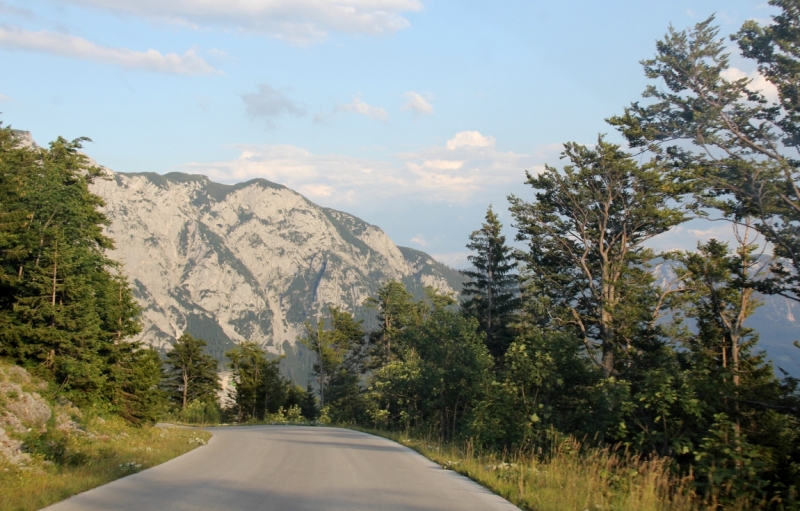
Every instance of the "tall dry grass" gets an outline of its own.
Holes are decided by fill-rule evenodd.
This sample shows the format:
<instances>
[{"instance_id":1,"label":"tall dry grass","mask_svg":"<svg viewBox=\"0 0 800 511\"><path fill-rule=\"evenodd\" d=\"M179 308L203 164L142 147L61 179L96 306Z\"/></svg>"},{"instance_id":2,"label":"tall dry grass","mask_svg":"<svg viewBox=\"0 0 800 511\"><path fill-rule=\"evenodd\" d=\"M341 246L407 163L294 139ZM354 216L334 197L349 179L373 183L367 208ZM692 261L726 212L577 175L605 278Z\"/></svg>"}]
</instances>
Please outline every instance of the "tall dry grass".
<instances>
[{"instance_id":1,"label":"tall dry grass","mask_svg":"<svg viewBox=\"0 0 800 511\"><path fill-rule=\"evenodd\" d=\"M525 510L537 511L706 511L722 509L736 511L761 508L765 504L756 500L742 500L722 507L717 504L713 495L709 498L702 498L693 491L692 478L675 476L669 458L656 458L646 459L623 452L606 449L583 449L575 439L567 439L549 453L530 454L521 452L514 454L480 453L475 451L469 443L461 444L444 443L414 437L407 434L372 430L363 430L396 441L413 449L447 469L454 470L470 478Z\"/></svg>"},{"instance_id":2,"label":"tall dry grass","mask_svg":"<svg viewBox=\"0 0 800 511\"><path fill-rule=\"evenodd\" d=\"M138 471L157 465L205 444L211 435L207 432L188 429L144 427L131 427L121 419L116 418L105 421L95 419L89 423L85 433L31 437L26 440L36 453L28 465L21 467L9 463L4 458L0 458L0 510L21 511L36 510L74 495Z\"/></svg>"}]
</instances>

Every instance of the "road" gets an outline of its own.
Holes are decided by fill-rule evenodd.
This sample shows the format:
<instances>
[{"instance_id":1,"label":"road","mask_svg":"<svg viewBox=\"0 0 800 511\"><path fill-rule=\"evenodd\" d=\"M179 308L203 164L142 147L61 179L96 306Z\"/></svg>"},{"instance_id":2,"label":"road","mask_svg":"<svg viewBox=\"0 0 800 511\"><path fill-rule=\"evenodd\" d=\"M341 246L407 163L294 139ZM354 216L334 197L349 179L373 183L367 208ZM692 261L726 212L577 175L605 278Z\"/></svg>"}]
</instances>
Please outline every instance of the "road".
<instances>
[{"instance_id":1,"label":"road","mask_svg":"<svg viewBox=\"0 0 800 511\"><path fill-rule=\"evenodd\" d=\"M385 439L345 429L291 426L209 427L213 435L208 444L163 464L94 489L46 508L50 511L132 510L137 511L263 510L268 511L352 510L467 511L509 511L519 509L466 478L441 467L406 447Z\"/></svg>"}]
</instances>

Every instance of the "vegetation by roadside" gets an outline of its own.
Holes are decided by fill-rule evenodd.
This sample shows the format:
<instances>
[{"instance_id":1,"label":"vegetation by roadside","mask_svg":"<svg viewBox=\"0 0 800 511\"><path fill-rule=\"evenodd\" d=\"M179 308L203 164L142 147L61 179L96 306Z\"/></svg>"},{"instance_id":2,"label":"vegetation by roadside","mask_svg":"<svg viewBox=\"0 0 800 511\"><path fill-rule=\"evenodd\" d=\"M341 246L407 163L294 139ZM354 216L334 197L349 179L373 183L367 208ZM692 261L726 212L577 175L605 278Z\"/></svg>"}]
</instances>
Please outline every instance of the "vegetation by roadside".
<instances>
[{"instance_id":1,"label":"vegetation by roadside","mask_svg":"<svg viewBox=\"0 0 800 511\"><path fill-rule=\"evenodd\" d=\"M743 499L721 506L714 497L704 501L695 493L691 476L676 477L669 458L657 457L646 459L619 450L599 449L585 449L574 438L565 439L549 452L527 453L523 452L513 453L479 452L470 441L463 443L443 442L406 433L347 427L393 440L414 450L440 465L446 470L453 470L468 477L526 511L597 511L606 510L627 511L704 511L713 509L738 510L764 508L766 502Z\"/></svg>"},{"instance_id":2,"label":"vegetation by roadside","mask_svg":"<svg viewBox=\"0 0 800 511\"><path fill-rule=\"evenodd\" d=\"M157 465L207 443L211 435L207 432L180 428L159 428L148 425L135 425L118 415L90 407L79 409L58 393L50 384L19 367L0 360L0 489L0 510L29 510L38 509L118 478Z\"/></svg>"},{"instance_id":3,"label":"vegetation by roadside","mask_svg":"<svg viewBox=\"0 0 800 511\"><path fill-rule=\"evenodd\" d=\"M38 509L122 477L157 465L207 443L211 435L204 431L176 428L134 427L118 417L105 420L98 417L90 420L82 432L69 434L50 430L44 433L34 432L25 437L25 442L31 455L31 461L25 465L16 465L0 457L0 510L17 511Z\"/></svg>"}]
</instances>

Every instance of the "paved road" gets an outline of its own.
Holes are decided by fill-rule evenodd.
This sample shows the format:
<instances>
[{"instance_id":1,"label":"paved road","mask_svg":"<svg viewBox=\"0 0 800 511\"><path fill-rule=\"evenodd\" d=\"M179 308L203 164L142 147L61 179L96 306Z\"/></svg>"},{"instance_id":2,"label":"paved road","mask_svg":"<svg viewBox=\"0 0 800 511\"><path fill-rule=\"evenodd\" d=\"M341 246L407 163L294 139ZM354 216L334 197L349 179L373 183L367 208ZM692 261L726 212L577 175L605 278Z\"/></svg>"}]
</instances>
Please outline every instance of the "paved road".
<instances>
[{"instance_id":1,"label":"paved road","mask_svg":"<svg viewBox=\"0 0 800 511\"><path fill-rule=\"evenodd\" d=\"M130 510L135 511L264 510L287 511L331 510L490 511L511 511L517 508L464 477L446 470L404 446L381 438L345 429L284 426L255 426L249 427L210 428L214 435L209 444L161 465L84 493L47 508L52 511Z\"/></svg>"}]
</instances>

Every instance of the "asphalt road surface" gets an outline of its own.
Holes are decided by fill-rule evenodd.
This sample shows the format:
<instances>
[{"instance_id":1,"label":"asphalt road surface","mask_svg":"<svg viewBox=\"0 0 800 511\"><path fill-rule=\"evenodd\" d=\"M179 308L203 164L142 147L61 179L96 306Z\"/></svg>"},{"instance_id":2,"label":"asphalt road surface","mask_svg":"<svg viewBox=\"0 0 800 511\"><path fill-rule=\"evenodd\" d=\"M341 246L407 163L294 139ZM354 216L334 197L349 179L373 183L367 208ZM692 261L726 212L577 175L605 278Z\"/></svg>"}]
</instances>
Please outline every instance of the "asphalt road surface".
<instances>
[{"instance_id":1,"label":"asphalt road surface","mask_svg":"<svg viewBox=\"0 0 800 511\"><path fill-rule=\"evenodd\" d=\"M133 511L266 510L284 511L337 510L483 511L518 510L513 505L459 474L446 470L406 447L385 439L345 429L313 427L278 426L209 428L214 435L208 444L163 464L94 489L46 508L53 511L129 510Z\"/></svg>"}]
</instances>

